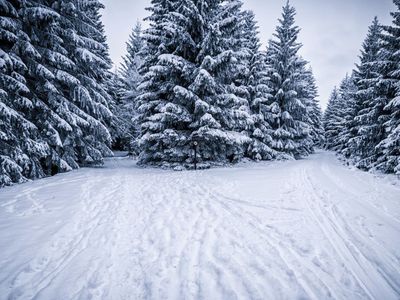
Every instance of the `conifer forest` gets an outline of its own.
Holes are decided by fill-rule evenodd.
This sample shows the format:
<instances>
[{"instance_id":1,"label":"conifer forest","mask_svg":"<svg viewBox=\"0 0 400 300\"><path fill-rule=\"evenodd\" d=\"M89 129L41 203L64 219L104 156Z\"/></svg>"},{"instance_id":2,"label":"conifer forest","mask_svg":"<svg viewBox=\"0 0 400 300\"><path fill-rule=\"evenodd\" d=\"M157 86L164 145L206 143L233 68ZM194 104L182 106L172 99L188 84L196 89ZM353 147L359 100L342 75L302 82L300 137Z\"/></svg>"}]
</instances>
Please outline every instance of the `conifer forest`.
<instances>
[{"instance_id":1,"label":"conifer forest","mask_svg":"<svg viewBox=\"0 0 400 300\"><path fill-rule=\"evenodd\" d=\"M327 79L303 49L323 49L339 52L331 67L347 63L348 53L339 53L340 37L327 19L325 26L332 26L335 43L320 43L302 18L301 28L297 18L320 1L278 0L271 1L251 0L0 0L0 299L342 299L400 299L400 27L400 0L352 0L355 19L368 18L362 43L357 46L358 54L325 99L319 84ZM115 32L111 33L104 16L112 5L122 10L126 4L147 16L137 21L132 17L128 24L135 24L123 48L125 54L119 62L113 56ZM326 11L345 24L349 33L354 35L354 24L338 13L346 0L326 4ZM276 20L269 39L264 39L266 29L263 17ZM388 8L385 16L369 17L376 6ZM271 13L277 4L281 14ZM248 8L254 2L257 10Z\"/></svg>"}]
</instances>

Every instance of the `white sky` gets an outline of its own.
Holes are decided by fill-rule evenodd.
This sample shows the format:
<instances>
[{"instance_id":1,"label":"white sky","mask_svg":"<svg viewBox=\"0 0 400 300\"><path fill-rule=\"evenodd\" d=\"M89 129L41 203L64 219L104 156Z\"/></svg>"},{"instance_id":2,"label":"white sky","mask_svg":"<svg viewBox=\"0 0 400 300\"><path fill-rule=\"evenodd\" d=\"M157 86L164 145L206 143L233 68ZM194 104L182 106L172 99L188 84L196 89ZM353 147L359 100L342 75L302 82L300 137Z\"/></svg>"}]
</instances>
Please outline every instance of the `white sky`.
<instances>
[{"instance_id":1,"label":"white sky","mask_svg":"<svg viewBox=\"0 0 400 300\"><path fill-rule=\"evenodd\" d=\"M351 71L358 60L359 50L374 16L377 15L381 22L387 24L391 22L391 18L389 12L394 10L393 0L290 0L297 10L296 23L302 29L299 40L304 46L300 53L310 62L317 80L322 107L325 108L329 96L334 86L338 85L347 72ZM119 65L121 58L126 52L125 44L134 25L149 14L144 8L150 6L150 0L102 0L106 7L103 13L103 18L110 48L110 53L115 65ZM254 11L260 27L260 37L264 46L271 37L281 13L281 9L287 0L244 0L245 7Z\"/></svg>"}]
</instances>

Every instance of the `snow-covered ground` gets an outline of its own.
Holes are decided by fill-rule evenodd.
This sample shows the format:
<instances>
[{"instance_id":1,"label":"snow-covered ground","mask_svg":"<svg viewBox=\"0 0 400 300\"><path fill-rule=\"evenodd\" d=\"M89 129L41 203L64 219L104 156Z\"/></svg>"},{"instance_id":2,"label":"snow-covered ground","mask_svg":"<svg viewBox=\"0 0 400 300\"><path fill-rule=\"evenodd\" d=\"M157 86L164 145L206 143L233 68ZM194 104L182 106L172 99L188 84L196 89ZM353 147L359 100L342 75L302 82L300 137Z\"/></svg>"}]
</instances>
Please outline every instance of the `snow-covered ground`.
<instances>
[{"instance_id":1,"label":"snow-covered ground","mask_svg":"<svg viewBox=\"0 0 400 300\"><path fill-rule=\"evenodd\" d=\"M122 158L109 160L104 168L84 169L42 180L0 190L0 299L250 299L400 299L400 186L386 179L343 167L330 152L320 152L304 160L291 162L246 164L235 167L194 172L178 172L137 168L132 160Z\"/></svg>"}]
</instances>

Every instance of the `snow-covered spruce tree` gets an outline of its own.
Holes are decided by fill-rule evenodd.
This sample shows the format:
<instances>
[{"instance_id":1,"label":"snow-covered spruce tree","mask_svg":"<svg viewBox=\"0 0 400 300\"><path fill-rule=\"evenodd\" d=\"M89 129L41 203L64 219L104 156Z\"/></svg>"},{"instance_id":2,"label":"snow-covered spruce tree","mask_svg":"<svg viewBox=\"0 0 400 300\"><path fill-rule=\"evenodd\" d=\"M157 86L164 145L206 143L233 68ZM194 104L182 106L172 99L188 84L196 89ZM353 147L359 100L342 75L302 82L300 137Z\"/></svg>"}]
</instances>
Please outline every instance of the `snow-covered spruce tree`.
<instances>
[{"instance_id":1,"label":"snow-covered spruce tree","mask_svg":"<svg viewBox=\"0 0 400 300\"><path fill-rule=\"evenodd\" d=\"M318 92L314 76L310 67L303 65L298 72L300 74L298 78L297 85L297 97L306 108L306 114L303 119L308 125L310 130L309 136L305 138L303 143L306 148L308 153L314 153L314 146L321 145L323 133L322 132L321 116L322 112L321 112L317 98L318 96Z\"/></svg>"},{"instance_id":2,"label":"snow-covered spruce tree","mask_svg":"<svg viewBox=\"0 0 400 300\"><path fill-rule=\"evenodd\" d=\"M335 87L330 96L327 107L324 114L323 119L323 124L325 135L325 145L324 143L326 149L332 150L336 144L338 133L339 135L338 129L338 125L342 122L340 117L341 113L341 101L337 87Z\"/></svg>"},{"instance_id":3,"label":"snow-covered spruce tree","mask_svg":"<svg viewBox=\"0 0 400 300\"><path fill-rule=\"evenodd\" d=\"M243 37L245 20L241 10L242 1L232 1L223 1L217 5L210 3L211 10L205 14L206 31L197 60L200 64L196 77L191 89L200 99L196 102L194 122L189 126L194 129L193 133L200 141L200 155L203 160L218 162L235 162L241 159L251 141L247 133L253 124L249 110L248 91L241 75L248 72L248 60L247 41Z\"/></svg>"},{"instance_id":4,"label":"snow-covered spruce tree","mask_svg":"<svg viewBox=\"0 0 400 300\"><path fill-rule=\"evenodd\" d=\"M303 156L309 154L310 127L308 123L308 117L306 103L303 102L299 94L301 88L300 84L303 79L303 72L306 62L297 54L302 45L296 41L300 30L295 24L295 10L288 2L283 8L282 18L280 19L274 35L274 39L270 41L267 51L267 60L269 76L269 86L271 90L270 105L270 109L273 115L274 119L271 125L274 130L273 137L273 149L280 153L282 158L294 158Z\"/></svg>"},{"instance_id":5,"label":"snow-covered spruce tree","mask_svg":"<svg viewBox=\"0 0 400 300\"><path fill-rule=\"evenodd\" d=\"M355 95L356 91L353 76L346 75L346 76L342 81L339 90L335 88L328 103L328 106L324 116L325 142L325 148L336 151L343 154L343 150L346 149L349 140L351 136L350 129L354 119L355 113Z\"/></svg>"},{"instance_id":6,"label":"snow-covered spruce tree","mask_svg":"<svg viewBox=\"0 0 400 300\"><path fill-rule=\"evenodd\" d=\"M100 1L90 1L86 4L88 17L87 22L89 26L92 26L98 31L88 35L101 45L99 47L94 47L90 50L97 55L106 64L96 72L100 75L96 79L99 85L97 88L101 95L106 101L108 108L111 112L112 116L105 114L103 121L109 129L111 135L113 148L126 150L130 149L130 143L133 137L134 127L132 120L133 104L128 101L127 105L122 105L122 100L128 96L123 78L119 72L109 72L112 64L106 39L104 25L101 20L100 9L105 9ZM93 24L89 24L91 20Z\"/></svg>"},{"instance_id":7,"label":"snow-covered spruce tree","mask_svg":"<svg viewBox=\"0 0 400 300\"><path fill-rule=\"evenodd\" d=\"M360 61L354 73L354 78L357 90L355 97L356 109L354 121L351 129L353 136L348 143L348 151L351 159L355 161L357 167L367 170L377 161L377 156L376 147L383 138L385 133L384 126L381 118L384 114L384 108L387 103L387 99L379 85L380 78L381 56L381 41L380 41L381 27L376 17L369 29L367 36L363 44L360 57Z\"/></svg>"},{"instance_id":8,"label":"snow-covered spruce tree","mask_svg":"<svg viewBox=\"0 0 400 300\"><path fill-rule=\"evenodd\" d=\"M24 61L29 69L28 83L31 88L36 110L32 112L33 122L39 129L42 137L49 145L51 152L42 163L46 175L51 175L63 171L67 171L82 165L102 162L102 154L110 153L106 145L109 141L109 132L102 123L106 117L111 115L107 108L107 100L102 96L103 88L102 84L101 61L93 58L98 57L95 52L103 53L102 44L105 38L99 38L99 42L92 39L97 23L92 12L95 8L95 1L26 1L26 7L20 11L23 18L23 27L32 41L34 52L29 56L24 56ZM88 25L89 29L84 27L85 13L92 23ZM89 38L78 34L86 30Z\"/></svg>"},{"instance_id":9,"label":"snow-covered spruce tree","mask_svg":"<svg viewBox=\"0 0 400 300\"><path fill-rule=\"evenodd\" d=\"M144 74L143 80L139 88L140 93L137 99L140 114L141 134L139 144L141 151L139 158L141 163L173 165L183 163L190 155L191 144L189 139L190 133L189 126L192 121L192 116L190 112L193 108L196 96L189 92L188 88L192 82L198 45L201 41L202 37L203 24L197 7L193 1L171 1L153 0L150 10L152 14L148 19L150 23L150 28L144 32L144 38L146 42L146 60L141 69Z\"/></svg>"},{"instance_id":10,"label":"snow-covered spruce tree","mask_svg":"<svg viewBox=\"0 0 400 300\"><path fill-rule=\"evenodd\" d=\"M140 162L172 166L193 161L192 147L195 139L199 145L198 150L199 160L213 163L239 160L244 154L246 147L250 140L245 132L251 122L247 98L247 90L242 84L241 73L246 67L240 58L247 54L242 51L243 42L239 35L243 26L240 1L213 1L205 0L191 1L153 1L152 9L151 26L144 34L147 58L141 69L145 73L138 98L141 127L141 137L139 143L141 147Z\"/></svg>"},{"instance_id":11,"label":"snow-covered spruce tree","mask_svg":"<svg viewBox=\"0 0 400 300\"><path fill-rule=\"evenodd\" d=\"M356 114L357 109L356 96L356 89L354 77L354 70L352 75L345 78L340 85L339 92L342 103L342 121L340 124L340 133L337 140L338 144L336 150L347 158L349 158L351 151L349 147L349 142L353 137L356 131L354 122Z\"/></svg>"},{"instance_id":12,"label":"snow-covered spruce tree","mask_svg":"<svg viewBox=\"0 0 400 300\"><path fill-rule=\"evenodd\" d=\"M22 24L18 12L21 8L23 2L17 1L5 1L0 1L0 84L0 187L14 183L19 183L24 181L28 178L34 178L42 176L40 160L47 155L49 150L48 146L39 140L37 127L27 119L29 111L33 109L33 104L30 99L30 92L25 77L27 67L20 58L17 43L19 39L29 41L26 35L22 30Z\"/></svg>"},{"instance_id":13,"label":"snow-covered spruce tree","mask_svg":"<svg viewBox=\"0 0 400 300\"><path fill-rule=\"evenodd\" d=\"M60 16L46 1L24 1L24 5L20 10L23 30L28 38L18 40L17 45L20 56L29 71L26 73L27 85L31 91L30 98L33 104L27 115L29 119L38 128L40 136L50 148L47 155L40 160L42 171L39 177L46 175L53 175L59 172L71 170L71 165L67 155L69 147L63 144L63 139L69 136L73 131L67 120L72 114L63 106L69 101L64 98L63 90L58 84L60 77L64 75L70 63L59 35L59 24Z\"/></svg>"},{"instance_id":14,"label":"snow-covered spruce tree","mask_svg":"<svg viewBox=\"0 0 400 300\"><path fill-rule=\"evenodd\" d=\"M123 59L123 62L121 66L120 73L126 88L128 94L127 96L131 98L135 98L138 92L137 90L139 82L141 81L141 77L139 73L139 70L142 64L143 58L142 54L144 50L145 45L144 40L142 36L142 25L138 22L133 29L126 46L127 46L127 53Z\"/></svg>"},{"instance_id":15,"label":"snow-covered spruce tree","mask_svg":"<svg viewBox=\"0 0 400 300\"><path fill-rule=\"evenodd\" d=\"M133 117L135 116L134 103L133 101L128 102L125 97L127 93L126 87L120 72L116 68L110 75L107 81L107 90L114 102L110 106L113 116L110 127L110 133L112 137L112 149L122 151L131 149L130 145L133 139L134 127Z\"/></svg>"},{"instance_id":16,"label":"snow-covered spruce tree","mask_svg":"<svg viewBox=\"0 0 400 300\"><path fill-rule=\"evenodd\" d=\"M108 131L105 125L111 114L107 107L110 98L105 91L105 80L108 75L107 65L110 61L98 10L102 6L96 1L60 1L29 0L25 1L1 1L1 12L6 17L1 20L4 43L1 44L2 72L2 106L6 122L2 123L2 130L8 134L3 136L6 140L2 145L2 168L12 175L11 181L20 181L22 177L34 179L64 171L91 163L101 163L103 153L110 153L107 145L110 139ZM18 164L10 164L11 160Z\"/></svg>"},{"instance_id":17,"label":"snow-covered spruce tree","mask_svg":"<svg viewBox=\"0 0 400 300\"><path fill-rule=\"evenodd\" d=\"M308 117L310 128L311 126L312 152L314 147L322 147L324 143L324 132L322 124L322 112L318 98L318 89L316 83L316 81L311 68L304 71L304 84L303 86L305 99L307 102Z\"/></svg>"},{"instance_id":18,"label":"snow-covered spruce tree","mask_svg":"<svg viewBox=\"0 0 400 300\"><path fill-rule=\"evenodd\" d=\"M60 16L60 33L66 53L71 59L71 64L68 74L64 73L56 79L61 80L64 87L65 97L69 101L63 106L75 115L67 121L79 130L73 130L74 134L64 139L62 143L74 151L68 152L68 162L73 168L83 165L96 164L101 163L104 155L111 155L110 149L111 137L107 128L110 124L112 115L108 107L112 101L107 89L107 81L110 75L109 70L111 63L108 54L108 48L105 42L104 31L100 19L99 10L103 8L99 1L66 0L68 1L58 1L52 5Z\"/></svg>"},{"instance_id":19,"label":"snow-covered spruce tree","mask_svg":"<svg viewBox=\"0 0 400 300\"><path fill-rule=\"evenodd\" d=\"M383 43L382 45L383 59L381 71L382 77L380 84L383 86L388 102L384 109L387 116L384 115L380 117L385 123L385 134L384 138L377 147L379 157L376 165L381 171L400 174L400 42L400 0L394 0L397 10L392 13L393 21L392 25L383 27L383 33L381 37Z\"/></svg>"},{"instance_id":20,"label":"snow-covered spruce tree","mask_svg":"<svg viewBox=\"0 0 400 300\"><path fill-rule=\"evenodd\" d=\"M127 52L120 69L115 71L110 80L110 85L115 103L113 110L115 116L114 121L112 134L113 138L113 148L123 150L130 150L136 152L137 150L134 144L134 140L138 137L139 131L137 121L138 117L135 108L135 100L138 95L138 89L141 79L139 72L143 59L143 55L145 44L142 35L141 23L137 23L132 32L127 43Z\"/></svg>"},{"instance_id":21,"label":"snow-covered spruce tree","mask_svg":"<svg viewBox=\"0 0 400 300\"><path fill-rule=\"evenodd\" d=\"M252 141L247 151L250 158L257 160L270 160L275 156L275 152L271 149L272 137L272 129L269 123L273 120L272 115L268 108L268 99L269 95L267 67L265 61L265 53L260 51L260 42L258 36L258 27L255 18L254 13L250 11L244 11L245 23L244 37L247 41L247 48L249 52L249 69L247 74L244 74L246 78L246 84L248 91L249 102L253 125L250 131L250 135Z\"/></svg>"},{"instance_id":22,"label":"snow-covered spruce tree","mask_svg":"<svg viewBox=\"0 0 400 300\"><path fill-rule=\"evenodd\" d=\"M19 113L14 108L14 100L19 94L22 97L30 91L25 84L25 80L23 76L24 66L19 57L13 53L12 49L18 38L18 34L20 30L17 8L9 1L0 1L0 40L1 44L0 49L0 187L11 184L15 182L23 182L25 179L22 168L16 161L19 157L23 158L23 154L20 143L24 137L18 134L22 132L18 128L17 123L21 122L23 130L29 132L28 129L29 122Z\"/></svg>"}]
</instances>

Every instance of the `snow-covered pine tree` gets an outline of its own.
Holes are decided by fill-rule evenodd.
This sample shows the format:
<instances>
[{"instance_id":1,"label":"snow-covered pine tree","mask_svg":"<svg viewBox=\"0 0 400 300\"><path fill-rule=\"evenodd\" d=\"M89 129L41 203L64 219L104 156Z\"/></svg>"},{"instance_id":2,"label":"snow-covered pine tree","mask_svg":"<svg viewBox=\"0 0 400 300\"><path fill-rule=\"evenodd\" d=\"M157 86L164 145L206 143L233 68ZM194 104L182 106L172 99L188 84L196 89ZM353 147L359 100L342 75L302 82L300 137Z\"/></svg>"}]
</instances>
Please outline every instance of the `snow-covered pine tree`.
<instances>
[{"instance_id":1,"label":"snow-covered pine tree","mask_svg":"<svg viewBox=\"0 0 400 300\"><path fill-rule=\"evenodd\" d=\"M362 169L369 169L377 160L376 146L383 140L384 134L384 126L381 118L384 114L384 108L387 103L387 100L382 90L380 92L379 83L380 79L381 43L380 39L381 31L381 27L376 16L372 24L369 28L367 36L363 44L360 57L360 61L354 73L354 78L357 90L355 97L356 111L351 131L353 135L348 144L348 151L352 160L354 160L357 166Z\"/></svg>"},{"instance_id":2,"label":"snow-covered pine tree","mask_svg":"<svg viewBox=\"0 0 400 300\"><path fill-rule=\"evenodd\" d=\"M18 94L24 95L28 93L29 91L25 84L25 80L23 76L24 66L19 57L14 54L12 49L18 38L18 33L20 29L17 8L9 1L4 0L0 2L0 94L0 187L17 182L22 182L26 180L23 174L23 169L16 161L18 157L23 157L23 154L20 143L24 136L19 137L17 123L20 122L24 131L29 129L24 127L30 123L14 109L14 100ZM13 60L17 62L15 66ZM15 79L16 76L19 80Z\"/></svg>"},{"instance_id":3,"label":"snow-covered pine tree","mask_svg":"<svg viewBox=\"0 0 400 300\"><path fill-rule=\"evenodd\" d=\"M306 93L309 103L307 107L308 109L308 115L310 123L311 129L311 136L313 144L313 148L318 147L322 147L324 143L324 132L322 124L322 112L318 98L318 90L313 72L310 67L305 73Z\"/></svg>"},{"instance_id":4,"label":"snow-covered pine tree","mask_svg":"<svg viewBox=\"0 0 400 300\"><path fill-rule=\"evenodd\" d=\"M100 74L106 77L110 75L110 71L112 62L109 52L109 47L107 43L107 38L105 32L105 27L102 21L101 10L105 10L105 7L101 0L86 0L86 2L82 3L82 0L78 0L77 4L81 5L82 9L87 17L86 22L89 27L94 27L95 30L91 29L91 34L87 31L82 31L90 35L90 39L91 38L100 44L95 47L92 46L92 51L94 52L107 64L104 69L100 69ZM104 85L104 79L102 78L99 83ZM105 75L101 74L105 72Z\"/></svg>"},{"instance_id":5,"label":"snow-covered pine tree","mask_svg":"<svg viewBox=\"0 0 400 300\"><path fill-rule=\"evenodd\" d=\"M326 138L325 146L327 149L336 151L343 154L343 150L346 149L347 144L351 136L350 134L350 130L355 114L355 96L356 90L354 82L354 77L347 74L341 83L339 89L335 88L328 103L328 106L324 118L325 139Z\"/></svg>"},{"instance_id":6,"label":"snow-covered pine tree","mask_svg":"<svg viewBox=\"0 0 400 300\"><path fill-rule=\"evenodd\" d=\"M249 52L249 72L245 74L246 80L246 85L248 89L249 104L251 112L253 126L251 127L250 134L252 141L247 151L250 158L257 160L270 160L275 156L275 152L271 149L272 137L272 129L269 124L272 120L272 115L268 108L268 100L269 94L267 69L265 61L265 53L260 51L260 41L258 37L258 27L255 18L254 13L250 11L244 11L245 20L244 37L247 41L247 48Z\"/></svg>"},{"instance_id":7,"label":"snow-covered pine tree","mask_svg":"<svg viewBox=\"0 0 400 300\"><path fill-rule=\"evenodd\" d=\"M273 149L281 153L281 158L293 158L307 155L309 151L310 127L308 121L307 108L298 95L302 79L302 70L307 63L297 54L302 45L296 41L300 30L295 24L295 9L288 2L283 8L282 18L280 19L274 35L274 39L270 41L267 51L267 60L269 76L269 86L271 90L270 107L274 117L272 124L274 130L273 137Z\"/></svg>"},{"instance_id":8,"label":"snow-covered pine tree","mask_svg":"<svg viewBox=\"0 0 400 300\"><path fill-rule=\"evenodd\" d=\"M350 76L346 73L346 77L342 81L339 89L335 88L329 100L327 109L324 116L325 142L325 148L347 155L347 146L351 136L351 128L355 115L355 97L356 89L354 81L354 75Z\"/></svg>"},{"instance_id":9,"label":"snow-covered pine tree","mask_svg":"<svg viewBox=\"0 0 400 300\"><path fill-rule=\"evenodd\" d=\"M123 62L120 69L115 71L110 80L109 85L112 92L115 103L113 108L114 118L112 134L113 138L113 148L123 150L129 150L137 152L134 142L138 136L139 132L139 127L137 123L138 116L135 107L135 100L138 95L138 87L142 78L139 72L143 61L143 55L145 44L142 35L142 28L139 22L134 27L127 43L127 54L123 58Z\"/></svg>"},{"instance_id":10,"label":"snow-covered pine tree","mask_svg":"<svg viewBox=\"0 0 400 300\"><path fill-rule=\"evenodd\" d=\"M314 152L316 146L323 146L323 135L322 120L322 112L317 98L318 96L318 89L316 83L316 81L311 68L309 67L304 67L302 71L302 78L299 82L298 96L307 108L307 114L303 120L309 125L310 131L310 136L305 139L305 145L309 144L308 145L308 152L310 153Z\"/></svg>"},{"instance_id":11,"label":"snow-covered pine tree","mask_svg":"<svg viewBox=\"0 0 400 300\"><path fill-rule=\"evenodd\" d=\"M342 123L340 118L341 112L341 101L337 87L335 87L330 96L327 107L324 114L323 119L323 124L325 135L325 145L324 143L326 149L333 150L336 143L337 137L339 133L338 130L338 124Z\"/></svg>"},{"instance_id":12,"label":"snow-covered pine tree","mask_svg":"<svg viewBox=\"0 0 400 300\"><path fill-rule=\"evenodd\" d=\"M141 163L175 166L185 162L190 156L191 147L190 140L190 130L189 126L192 121L192 115L197 97L187 89L193 82L198 44L201 42L204 25L199 11L201 7L191 0L177 1L171 1L153 0L150 10L152 14L148 19L150 23L150 28L144 32L144 38L146 42L146 60L141 69L144 74L143 80L139 88L140 93L137 99L139 107L141 130L141 136L139 140L140 152L139 159Z\"/></svg>"},{"instance_id":13,"label":"snow-covered pine tree","mask_svg":"<svg viewBox=\"0 0 400 300\"><path fill-rule=\"evenodd\" d=\"M195 103L194 121L190 126L193 131L191 138L196 138L199 142L199 152L202 160L216 162L235 162L241 159L251 141L247 133L252 125L252 121L249 109L247 86L243 84L242 74L248 74L248 56L247 41L243 37L245 21L242 11L242 2L233 0L217 2L217 1L204 1L208 4L203 6L203 19L206 25L204 38L201 44L201 49L196 60L200 65L196 73L196 77L191 87L191 91L199 97Z\"/></svg>"},{"instance_id":14,"label":"snow-covered pine tree","mask_svg":"<svg viewBox=\"0 0 400 300\"><path fill-rule=\"evenodd\" d=\"M66 87L66 98L70 100L64 107L69 109L75 116L69 120L70 125L78 126L79 130L74 130L74 134L64 140L64 145L72 146L73 152L68 152L68 164L75 162L74 166L101 163L104 155L112 155L109 147L111 143L111 137L107 128L110 124L112 115L108 107L112 101L107 89L107 81L110 75L109 70L111 66L103 28L98 11L104 7L99 1L79 0L68 0L66 1L58 1L52 5L60 16L60 36L67 54L71 59L72 65L70 70L62 79Z\"/></svg>"},{"instance_id":15,"label":"snow-covered pine tree","mask_svg":"<svg viewBox=\"0 0 400 300\"><path fill-rule=\"evenodd\" d=\"M93 52L106 53L103 47L104 37L100 37L98 42L92 39L98 23L93 12L96 8L95 1L56 1L32 0L26 2L26 6L20 11L23 18L23 27L32 41L32 47L28 48L23 44L19 49L33 49L22 58L29 69L28 85L30 85L36 110L32 112L33 123L39 128L41 136L49 145L51 152L41 163L46 175L50 175L88 164L102 162L102 154L111 154L106 144L109 140L109 132L102 123L111 114L107 108L108 104L103 89L100 59L94 62L93 57L98 57ZM83 25L85 12L92 23L88 25L88 29ZM86 31L90 38L78 35L79 31ZM79 24L74 24L74 20L78 20Z\"/></svg>"},{"instance_id":16,"label":"snow-covered pine tree","mask_svg":"<svg viewBox=\"0 0 400 300\"><path fill-rule=\"evenodd\" d=\"M60 76L64 76L66 70L70 65L70 60L67 56L59 35L59 24L60 16L50 5L47 1L35 0L24 1L24 5L20 10L23 31L26 33L26 38L19 39L17 43L19 55L28 69L26 76L28 86L31 92L30 96L33 106L27 115L29 119L38 128L40 136L50 148L47 155L40 160L42 171L39 177L46 175L53 175L59 172L71 170L72 166L68 164L74 160L68 161L68 155L64 155L68 151L68 146L64 147L63 142L63 138L69 136L73 131L67 120L73 115L69 111L64 109L64 105L69 101L64 98L63 90L58 84L60 80Z\"/></svg>"},{"instance_id":17,"label":"snow-covered pine tree","mask_svg":"<svg viewBox=\"0 0 400 300\"><path fill-rule=\"evenodd\" d=\"M141 76L139 73L140 68L142 64L143 58L142 54L144 51L145 44L142 35L142 26L139 21L132 30L127 43L127 53L123 59L123 62L121 66L120 73L126 88L127 92L127 97L131 98L135 98L138 93L137 89L140 81L141 81Z\"/></svg>"},{"instance_id":18,"label":"snow-covered pine tree","mask_svg":"<svg viewBox=\"0 0 400 300\"><path fill-rule=\"evenodd\" d=\"M246 55L243 38L240 34L244 25L240 1L187 0L179 2L154 0L152 8L151 26L144 34L146 42L146 61L140 70L145 73L138 98L141 126L142 131L139 143L142 149L140 159L142 163L161 164L172 166L193 161L193 144L195 140L199 145L198 150L199 160L213 163L239 160L244 154L249 139L246 133L251 122L247 97L247 88L242 84L241 75L247 67L245 61L240 59Z\"/></svg>"},{"instance_id":19,"label":"snow-covered pine tree","mask_svg":"<svg viewBox=\"0 0 400 300\"><path fill-rule=\"evenodd\" d=\"M110 132L112 139L112 149L122 151L131 150L130 146L133 139L134 127L133 117L135 116L134 103L133 101L125 101L127 92L125 83L118 69L115 69L111 74L107 82L107 90L114 102L110 106L113 116L110 127Z\"/></svg>"},{"instance_id":20,"label":"snow-covered pine tree","mask_svg":"<svg viewBox=\"0 0 400 300\"><path fill-rule=\"evenodd\" d=\"M47 144L40 141L37 127L27 119L29 111L33 109L33 104L30 99L30 92L25 77L27 67L19 56L18 40L28 40L27 36L22 30L22 24L18 12L21 8L22 2L2 0L0 4L0 99L0 187L14 183L22 182L29 178L41 177L42 175L40 160L48 154L49 150Z\"/></svg>"},{"instance_id":21,"label":"snow-covered pine tree","mask_svg":"<svg viewBox=\"0 0 400 300\"><path fill-rule=\"evenodd\" d=\"M12 144L13 154L9 151L5 152L8 157L12 156L20 166L24 177L33 179L76 168L80 165L101 162L103 153L110 153L107 144L109 140L109 133L105 126L106 121L111 115L107 107L110 98L105 92L105 80L107 76L107 65L110 61L107 55L107 48L99 17L98 10L101 6L97 1L61 1L29 0L21 1L1 1L2 11L5 15L4 22L4 30L18 37L8 34L1 37L8 40L1 46L3 60L2 78L15 79L12 85L8 84L4 90L2 103L15 110L19 115L9 113L4 117L7 121L8 145ZM17 118L17 132L10 134ZM104 58L103 65L100 60L91 60L94 56ZM19 145L11 141L11 137L18 138ZM85 13L88 24L84 27ZM91 65L85 62L85 60L93 61Z\"/></svg>"},{"instance_id":22,"label":"snow-covered pine tree","mask_svg":"<svg viewBox=\"0 0 400 300\"><path fill-rule=\"evenodd\" d=\"M385 134L384 138L377 147L379 156L377 164L377 168L386 172L393 172L400 175L400 41L400 0L394 0L397 10L391 14L393 18L393 22L391 26L384 26L381 38L383 42L382 49L383 60L381 69L382 79L380 83L384 88L385 92L384 95L389 99L384 111L388 114L380 117L385 123Z\"/></svg>"},{"instance_id":23,"label":"snow-covered pine tree","mask_svg":"<svg viewBox=\"0 0 400 300\"><path fill-rule=\"evenodd\" d=\"M354 121L356 113L357 108L356 99L356 89L354 77L354 70L351 76L347 76L342 82L339 89L339 92L342 103L342 111L343 115L341 115L342 119L340 126L339 137L338 135L337 141L338 145L335 149L347 158L350 156L351 150L348 146L349 141L353 137L355 133L354 127Z\"/></svg>"}]
</instances>

